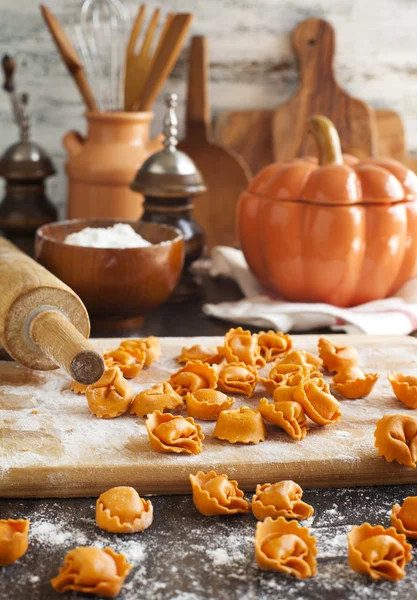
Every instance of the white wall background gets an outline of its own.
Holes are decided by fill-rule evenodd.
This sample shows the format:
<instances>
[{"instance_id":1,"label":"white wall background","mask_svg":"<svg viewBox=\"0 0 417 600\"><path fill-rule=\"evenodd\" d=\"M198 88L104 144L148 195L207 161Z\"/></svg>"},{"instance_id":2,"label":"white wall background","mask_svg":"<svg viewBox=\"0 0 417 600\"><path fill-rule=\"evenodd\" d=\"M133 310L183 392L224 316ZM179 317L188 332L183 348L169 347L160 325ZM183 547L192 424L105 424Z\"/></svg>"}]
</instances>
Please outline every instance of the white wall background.
<instances>
[{"instance_id":1,"label":"white wall background","mask_svg":"<svg viewBox=\"0 0 417 600\"><path fill-rule=\"evenodd\" d=\"M210 96L213 115L224 109L245 108L271 108L279 105L293 93L297 85L297 70L289 39L290 32L298 22L312 16L324 18L330 21L336 29L337 39L336 73L339 81L351 94L363 99L376 108L389 108L398 111L404 119L409 150L417 155L417 0L147 0L148 7L160 6L164 14L171 11L192 11L196 15L190 33L208 35L210 45L211 79ZM34 139L43 145L51 155L59 171L49 184L49 195L62 208L65 202L65 176L63 172L65 153L61 145L61 137L70 127L84 131L83 108L77 91L62 63L41 18L37 0L0 0L0 53L14 52L18 61L17 81L19 90L30 92ZM8 96L0 90L0 152L17 138L16 126L12 123ZM44 0L65 25L77 16L81 3L77 0ZM179 93L182 105L185 96L186 47L165 89ZM139 2L124 0L132 15L136 13ZM157 104L154 131L161 124L161 105ZM178 113L182 119L182 106Z\"/></svg>"}]
</instances>

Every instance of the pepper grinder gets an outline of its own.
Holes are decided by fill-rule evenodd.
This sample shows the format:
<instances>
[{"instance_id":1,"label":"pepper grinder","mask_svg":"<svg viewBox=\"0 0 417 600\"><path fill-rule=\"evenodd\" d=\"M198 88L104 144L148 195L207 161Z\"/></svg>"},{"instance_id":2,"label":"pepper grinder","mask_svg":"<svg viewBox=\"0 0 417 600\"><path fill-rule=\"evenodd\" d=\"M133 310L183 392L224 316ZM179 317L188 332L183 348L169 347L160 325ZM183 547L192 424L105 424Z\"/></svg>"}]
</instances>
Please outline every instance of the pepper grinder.
<instances>
[{"instance_id":1,"label":"pepper grinder","mask_svg":"<svg viewBox=\"0 0 417 600\"><path fill-rule=\"evenodd\" d=\"M167 110L163 123L164 149L153 154L146 160L138 171L131 185L131 189L140 193L144 196L142 221L170 225L180 230L184 237L185 245L185 259L183 272L180 282L170 298L171 301L184 301L192 299L200 295L202 289L190 270L191 263L201 257L204 247L204 233L192 215L194 198L206 192L206 187L201 174L189 156L176 148L178 141L178 122L175 110L177 103L177 95L172 93L165 96L165 103Z\"/></svg>"},{"instance_id":2,"label":"pepper grinder","mask_svg":"<svg viewBox=\"0 0 417 600\"><path fill-rule=\"evenodd\" d=\"M0 159L0 175L6 179L6 187L4 196L0 203L0 234L7 238L29 255L33 255L35 234L37 228L46 223L57 220L57 211L45 193L45 179L56 172L52 162L44 150L37 144L30 140L30 121L28 111L29 94L16 95L14 81L15 61L10 55L5 55L2 60L2 65L5 78L3 87L10 95L14 120L18 124L20 135L20 140L9 147Z\"/></svg>"}]
</instances>

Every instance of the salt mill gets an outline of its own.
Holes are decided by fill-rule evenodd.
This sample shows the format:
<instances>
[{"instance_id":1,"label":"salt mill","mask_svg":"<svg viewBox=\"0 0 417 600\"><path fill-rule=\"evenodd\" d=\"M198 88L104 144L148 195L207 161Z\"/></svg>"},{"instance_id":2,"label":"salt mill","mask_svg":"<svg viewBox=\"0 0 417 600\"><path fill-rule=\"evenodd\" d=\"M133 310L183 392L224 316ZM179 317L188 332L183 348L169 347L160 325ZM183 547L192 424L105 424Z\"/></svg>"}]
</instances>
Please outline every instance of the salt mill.
<instances>
[{"instance_id":1,"label":"salt mill","mask_svg":"<svg viewBox=\"0 0 417 600\"><path fill-rule=\"evenodd\" d=\"M190 270L190 264L202 255L204 246L204 233L192 216L194 198L207 190L201 174L194 163L187 154L177 150L178 138L178 122L175 110L177 103L177 95L172 93L166 96L165 101L167 109L163 124L164 149L153 154L146 160L138 171L131 185L131 189L144 195L143 213L142 220L162 224L166 224L177 228L182 232L185 242L185 260L183 274L179 284L171 298L177 301L187 300L199 295L200 289Z\"/></svg>"},{"instance_id":2,"label":"salt mill","mask_svg":"<svg viewBox=\"0 0 417 600\"><path fill-rule=\"evenodd\" d=\"M44 150L30 139L30 122L28 110L28 104L29 98L27 94L16 95L14 81L15 60L6 54L2 59L2 64L5 80L3 88L10 94L14 119L19 128L20 138L18 142L11 145L0 158L0 175L6 179L6 187L5 194L0 203L0 234L7 238L28 254L33 255L35 231L39 226L57 219L57 212L45 192L45 179L55 173L55 169L50 159Z\"/></svg>"}]
</instances>

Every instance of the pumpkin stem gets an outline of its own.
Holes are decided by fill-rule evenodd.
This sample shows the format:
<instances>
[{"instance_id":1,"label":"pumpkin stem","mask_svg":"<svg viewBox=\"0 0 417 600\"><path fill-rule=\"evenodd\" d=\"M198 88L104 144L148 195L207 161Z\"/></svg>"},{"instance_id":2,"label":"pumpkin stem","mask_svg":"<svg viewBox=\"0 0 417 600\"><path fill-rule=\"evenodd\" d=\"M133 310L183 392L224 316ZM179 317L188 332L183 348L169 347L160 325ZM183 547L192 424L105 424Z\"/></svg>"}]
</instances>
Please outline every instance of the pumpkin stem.
<instances>
[{"instance_id":1,"label":"pumpkin stem","mask_svg":"<svg viewBox=\"0 0 417 600\"><path fill-rule=\"evenodd\" d=\"M323 115L313 115L308 121L308 130L313 136L317 145L319 156L319 165L334 164L343 164L343 159L339 135L332 121Z\"/></svg>"}]
</instances>

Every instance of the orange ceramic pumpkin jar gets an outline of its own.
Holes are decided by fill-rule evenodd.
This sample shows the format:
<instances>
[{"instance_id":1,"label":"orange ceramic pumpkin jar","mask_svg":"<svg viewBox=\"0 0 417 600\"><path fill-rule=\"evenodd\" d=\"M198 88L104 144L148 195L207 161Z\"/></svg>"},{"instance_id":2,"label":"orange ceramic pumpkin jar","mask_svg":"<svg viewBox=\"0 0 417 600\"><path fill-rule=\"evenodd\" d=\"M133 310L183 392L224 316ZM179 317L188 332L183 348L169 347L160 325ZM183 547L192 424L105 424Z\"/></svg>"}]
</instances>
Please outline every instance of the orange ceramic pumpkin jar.
<instances>
[{"instance_id":1,"label":"orange ceramic pumpkin jar","mask_svg":"<svg viewBox=\"0 0 417 600\"><path fill-rule=\"evenodd\" d=\"M360 161L353 156L342 155L339 137L332 123L326 117L316 116L309 120L309 129L317 141L319 159L308 158L273 164L260 171L240 198L237 211L238 234L241 247L250 268L264 288L288 300L298 302L323 302L341 306L352 306L389 296L408 280L417 275L417 176L398 161L387 158L372 158Z\"/></svg>"}]
</instances>

